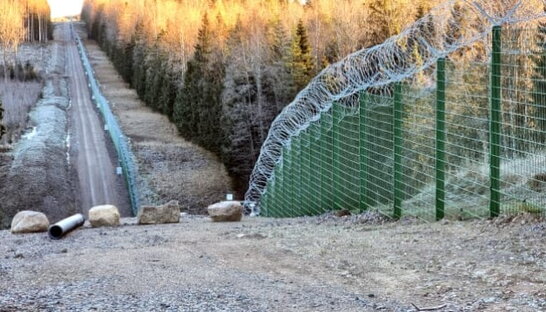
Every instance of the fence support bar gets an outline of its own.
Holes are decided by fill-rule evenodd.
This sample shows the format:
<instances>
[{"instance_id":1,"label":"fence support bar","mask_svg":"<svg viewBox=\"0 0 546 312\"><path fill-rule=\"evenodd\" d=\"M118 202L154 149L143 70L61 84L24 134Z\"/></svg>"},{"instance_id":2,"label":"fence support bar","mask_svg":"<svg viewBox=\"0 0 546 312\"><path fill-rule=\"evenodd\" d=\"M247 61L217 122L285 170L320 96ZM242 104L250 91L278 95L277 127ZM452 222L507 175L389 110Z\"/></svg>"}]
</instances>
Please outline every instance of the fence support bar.
<instances>
[{"instance_id":1,"label":"fence support bar","mask_svg":"<svg viewBox=\"0 0 546 312\"><path fill-rule=\"evenodd\" d=\"M393 150L394 164L394 206L393 219L400 219L402 212L403 184L402 150L403 148L403 113L402 90L402 83L399 82L394 85L394 116L393 120L394 126L394 146Z\"/></svg>"},{"instance_id":2,"label":"fence support bar","mask_svg":"<svg viewBox=\"0 0 546 312\"><path fill-rule=\"evenodd\" d=\"M360 160L359 158L360 170L360 205L359 209L362 211L369 209L369 200L367 195L368 193L367 187L368 188L368 154L369 147L367 133L367 101L368 103L367 91L363 91L360 95L359 120L359 133L360 137L359 148L359 152Z\"/></svg>"},{"instance_id":3,"label":"fence support bar","mask_svg":"<svg viewBox=\"0 0 546 312\"><path fill-rule=\"evenodd\" d=\"M445 136L446 138L445 129L445 104L446 96L445 91L446 87L445 74L445 66L446 62L445 58L440 58L437 63L437 81L436 104L436 159L435 163L436 169L436 220L440 220L444 218L445 212Z\"/></svg>"},{"instance_id":4,"label":"fence support bar","mask_svg":"<svg viewBox=\"0 0 546 312\"><path fill-rule=\"evenodd\" d=\"M498 217L500 213L500 159L501 121L501 63L502 41L501 37L502 29L500 26L494 26L492 40L493 48L492 54L491 87L490 112L490 121L489 130L490 138L489 142L490 158L490 217Z\"/></svg>"}]
</instances>

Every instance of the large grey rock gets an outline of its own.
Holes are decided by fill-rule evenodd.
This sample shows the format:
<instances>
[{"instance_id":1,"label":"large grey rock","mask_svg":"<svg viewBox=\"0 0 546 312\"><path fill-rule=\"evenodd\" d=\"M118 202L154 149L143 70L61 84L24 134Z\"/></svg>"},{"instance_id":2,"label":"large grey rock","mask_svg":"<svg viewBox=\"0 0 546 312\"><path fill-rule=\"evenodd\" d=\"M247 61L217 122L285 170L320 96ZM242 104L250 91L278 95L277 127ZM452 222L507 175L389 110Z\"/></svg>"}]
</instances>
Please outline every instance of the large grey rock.
<instances>
[{"instance_id":1,"label":"large grey rock","mask_svg":"<svg viewBox=\"0 0 546 312\"><path fill-rule=\"evenodd\" d=\"M11 232L15 234L24 233L47 232L49 225L49 221L46 215L40 212L30 211L22 211L17 213L14 217L12 221L11 228Z\"/></svg>"},{"instance_id":2,"label":"large grey rock","mask_svg":"<svg viewBox=\"0 0 546 312\"><path fill-rule=\"evenodd\" d=\"M165 205L157 206L142 206L137 215L138 220L138 224L155 224L174 223L178 223L180 219L180 209L178 201L171 201Z\"/></svg>"},{"instance_id":3,"label":"large grey rock","mask_svg":"<svg viewBox=\"0 0 546 312\"><path fill-rule=\"evenodd\" d=\"M100 206L95 206L89 210L89 221L91 226L95 227L114 226L118 226L120 223L120 215L119 211L117 207L112 205L102 205Z\"/></svg>"},{"instance_id":4,"label":"large grey rock","mask_svg":"<svg viewBox=\"0 0 546 312\"><path fill-rule=\"evenodd\" d=\"M241 221L243 214L243 208L240 202L236 201L224 201L209 206L207 210L209 215L214 222L234 222Z\"/></svg>"}]
</instances>

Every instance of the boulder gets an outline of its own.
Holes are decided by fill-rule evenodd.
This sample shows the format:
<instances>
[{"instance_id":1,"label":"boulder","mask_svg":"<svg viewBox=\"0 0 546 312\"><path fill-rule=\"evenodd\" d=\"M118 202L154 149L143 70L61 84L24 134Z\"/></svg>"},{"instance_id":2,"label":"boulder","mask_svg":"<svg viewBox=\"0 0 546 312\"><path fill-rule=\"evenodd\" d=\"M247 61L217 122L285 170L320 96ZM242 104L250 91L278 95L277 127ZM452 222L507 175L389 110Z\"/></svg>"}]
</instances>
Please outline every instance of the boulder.
<instances>
[{"instance_id":1,"label":"boulder","mask_svg":"<svg viewBox=\"0 0 546 312\"><path fill-rule=\"evenodd\" d=\"M209 215L214 222L234 222L241 221L243 214L243 208L240 202L236 201L224 201L209 206L207 210Z\"/></svg>"},{"instance_id":2,"label":"boulder","mask_svg":"<svg viewBox=\"0 0 546 312\"><path fill-rule=\"evenodd\" d=\"M102 205L100 206L95 206L89 210L89 221L92 227L116 226L120 225L120 215L119 211L117 207L112 205Z\"/></svg>"},{"instance_id":3,"label":"boulder","mask_svg":"<svg viewBox=\"0 0 546 312\"><path fill-rule=\"evenodd\" d=\"M157 206L142 206L137 215L138 224L155 224L174 223L178 223L180 219L180 209L178 201L171 201L165 205Z\"/></svg>"},{"instance_id":4,"label":"boulder","mask_svg":"<svg viewBox=\"0 0 546 312\"><path fill-rule=\"evenodd\" d=\"M19 211L14 217L12 221L11 228L11 232L15 234L24 233L47 232L49 225L49 221L47 217L44 213L32 211Z\"/></svg>"}]
</instances>

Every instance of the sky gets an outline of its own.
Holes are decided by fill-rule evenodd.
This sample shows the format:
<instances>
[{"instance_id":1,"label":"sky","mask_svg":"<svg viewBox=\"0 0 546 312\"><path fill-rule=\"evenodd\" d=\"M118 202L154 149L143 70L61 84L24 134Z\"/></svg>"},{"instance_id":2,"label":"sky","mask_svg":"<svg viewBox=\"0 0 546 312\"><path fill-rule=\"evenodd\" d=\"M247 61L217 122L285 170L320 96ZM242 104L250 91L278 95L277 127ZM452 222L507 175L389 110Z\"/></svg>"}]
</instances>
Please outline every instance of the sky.
<instances>
[{"instance_id":1,"label":"sky","mask_svg":"<svg viewBox=\"0 0 546 312\"><path fill-rule=\"evenodd\" d=\"M65 16L70 15L75 15L80 14L82 8L83 0L48 0L51 10L51 14L53 18Z\"/></svg>"}]
</instances>

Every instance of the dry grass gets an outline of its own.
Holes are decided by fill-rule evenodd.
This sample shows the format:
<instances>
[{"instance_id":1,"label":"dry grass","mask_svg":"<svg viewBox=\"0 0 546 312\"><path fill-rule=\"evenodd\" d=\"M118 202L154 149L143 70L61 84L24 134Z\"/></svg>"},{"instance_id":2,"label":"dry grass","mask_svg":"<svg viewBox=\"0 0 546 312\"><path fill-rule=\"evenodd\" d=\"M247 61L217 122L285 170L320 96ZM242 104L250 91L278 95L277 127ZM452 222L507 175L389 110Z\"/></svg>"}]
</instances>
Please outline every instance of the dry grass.
<instances>
[{"instance_id":1,"label":"dry grass","mask_svg":"<svg viewBox=\"0 0 546 312\"><path fill-rule=\"evenodd\" d=\"M6 135L1 139L0 144L9 144L17 142L27 127L28 118L28 114L32 107L37 101L43 84L39 82L24 82L10 81L6 82L2 79L0 79L0 94L5 112L3 122L7 129Z\"/></svg>"}]
</instances>

